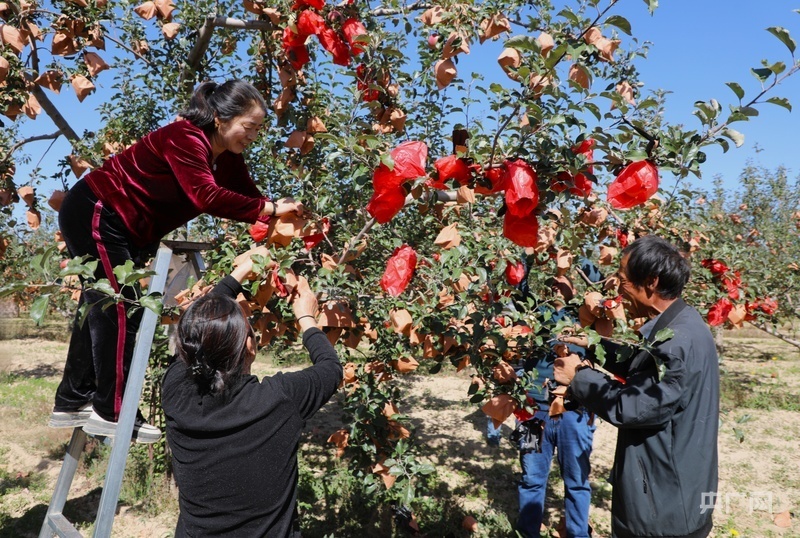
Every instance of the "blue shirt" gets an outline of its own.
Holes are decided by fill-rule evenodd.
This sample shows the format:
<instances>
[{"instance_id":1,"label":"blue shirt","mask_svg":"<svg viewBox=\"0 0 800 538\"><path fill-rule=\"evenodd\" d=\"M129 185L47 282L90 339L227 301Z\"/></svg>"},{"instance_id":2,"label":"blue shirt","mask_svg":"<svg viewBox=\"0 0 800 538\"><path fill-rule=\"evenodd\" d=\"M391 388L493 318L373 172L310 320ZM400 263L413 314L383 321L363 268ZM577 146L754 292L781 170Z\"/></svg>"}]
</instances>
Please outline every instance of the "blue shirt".
<instances>
[{"instance_id":1,"label":"blue shirt","mask_svg":"<svg viewBox=\"0 0 800 538\"><path fill-rule=\"evenodd\" d=\"M550 347L548 352L538 356L531 356L526 359L524 365L525 372L536 370L537 374L536 385L542 390L532 389L527 395L539 404L540 409L549 409L549 402L542 386L547 378L553 379L554 361L556 357L554 349L559 342L556 338L557 335L552 334L552 329L562 320L578 321L575 316L567 306L557 310L549 305L539 307L542 313L549 311L553 313L551 318L543 324L542 332L551 337L549 341ZM567 344L569 351L578 355L582 358L585 356L585 348L572 344Z\"/></svg>"}]
</instances>

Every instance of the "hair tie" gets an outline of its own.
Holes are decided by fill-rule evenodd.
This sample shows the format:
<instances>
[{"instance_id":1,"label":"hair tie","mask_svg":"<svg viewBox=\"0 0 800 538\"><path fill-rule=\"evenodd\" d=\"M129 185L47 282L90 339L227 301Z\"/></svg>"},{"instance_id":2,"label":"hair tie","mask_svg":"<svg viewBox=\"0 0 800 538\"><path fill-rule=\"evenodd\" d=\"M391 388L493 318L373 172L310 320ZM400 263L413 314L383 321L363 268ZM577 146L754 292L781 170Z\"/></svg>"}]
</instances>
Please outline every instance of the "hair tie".
<instances>
[{"instance_id":1,"label":"hair tie","mask_svg":"<svg viewBox=\"0 0 800 538\"><path fill-rule=\"evenodd\" d=\"M206 371L205 365L199 362L195 361L190 367L192 375L196 377L205 377L206 374L205 369Z\"/></svg>"}]
</instances>

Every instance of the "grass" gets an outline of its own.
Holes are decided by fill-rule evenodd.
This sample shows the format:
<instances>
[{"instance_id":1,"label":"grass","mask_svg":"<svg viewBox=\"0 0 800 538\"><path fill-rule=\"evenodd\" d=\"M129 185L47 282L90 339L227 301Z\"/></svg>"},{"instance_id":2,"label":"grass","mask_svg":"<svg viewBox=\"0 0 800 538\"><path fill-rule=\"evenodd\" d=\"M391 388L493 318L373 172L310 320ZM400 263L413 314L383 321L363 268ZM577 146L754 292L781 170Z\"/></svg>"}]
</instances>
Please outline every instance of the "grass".
<instances>
[{"instance_id":1,"label":"grass","mask_svg":"<svg viewBox=\"0 0 800 538\"><path fill-rule=\"evenodd\" d=\"M28 317L22 317L18 318L6 318L0 319L0 340L25 339L36 338L56 342L68 342L70 335L70 321L63 319L57 319L52 317L46 318L41 326L37 326L33 320Z\"/></svg>"},{"instance_id":2,"label":"grass","mask_svg":"<svg viewBox=\"0 0 800 538\"><path fill-rule=\"evenodd\" d=\"M754 375L747 373L728 372L727 375L722 375L720 380L721 400L721 407L729 409L744 409L800 411L800 395L795 387L791 387L786 383L773 378L769 372L764 374Z\"/></svg>"}]
</instances>

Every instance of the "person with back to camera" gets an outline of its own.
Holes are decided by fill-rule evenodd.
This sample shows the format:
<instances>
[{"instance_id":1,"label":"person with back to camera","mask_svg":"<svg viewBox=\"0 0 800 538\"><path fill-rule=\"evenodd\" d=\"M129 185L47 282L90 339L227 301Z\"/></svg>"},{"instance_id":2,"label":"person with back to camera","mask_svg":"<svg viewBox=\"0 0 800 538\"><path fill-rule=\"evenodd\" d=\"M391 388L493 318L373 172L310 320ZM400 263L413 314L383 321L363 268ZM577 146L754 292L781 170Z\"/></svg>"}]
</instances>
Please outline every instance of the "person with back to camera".
<instances>
[{"instance_id":1,"label":"person with back to camera","mask_svg":"<svg viewBox=\"0 0 800 538\"><path fill-rule=\"evenodd\" d=\"M551 393L551 389L529 391L528 398L537 410L529 419L542 428L541 443L537 450L520 444L520 462L522 475L518 484L519 514L516 530L524 537L539 537L544 513L547 485L554 453L564 482L564 533L568 538L585 538L591 536L589 518L591 491L589 482L590 458L595 428L592 414L582 407L566 409L562 398L554 398L554 394L564 396L560 387ZM524 364L524 371L536 371L538 384L553 379L554 360L561 353L573 353L581 357L585 355L584 343L578 337L555 335L551 331L562 321L578 322L577 313L569 303L574 297L575 291L572 281L566 276L549 278L547 284L553 295L551 302L540 307L541 314L550 314L541 329L541 335L551 337L550 350L527 357Z\"/></svg>"},{"instance_id":2,"label":"person with back to camera","mask_svg":"<svg viewBox=\"0 0 800 538\"><path fill-rule=\"evenodd\" d=\"M242 153L258 136L267 108L263 98L253 86L242 80L230 80L221 84L207 82L198 86L187 109L179 113L182 119L155 130L90 173L67 192L59 214L59 225L71 256L91 256L99 260L95 274L96 279L107 278L115 290L129 300L135 300L138 292L129 286L121 287L112 270L130 260L142 267L155 252L162 237L203 213L251 223L292 212L302 212L303 205L289 198L272 202L261 194L249 174ZM62 380L56 392L54 408L48 425L58 428L82 427L88 434L114 436L142 309L128 316L128 304L121 302L110 308L92 307L82 327L75 321ZM160 438L160 429L148 424L139 414L134 425L133 440L152 444ZM84 289L78 305L94 304L108 297L98 291Z\"/></svg>"},{"instance_id":3,"label":"person with back to camera","mask_svg":"<svg viewBox=\"0 0 800 538\"><path fill-rule=\"evenodd\" d=\"M700 314L684 302L681 295L690 275L690 266L679 250L664 239L650 235L636 239L623 250L618 274L624 305L633 318L648 318L638 332L652 343L662 329L669 328L673 336L654 344L653 350L643 350L616 364L609 358L604 367L621 378L616 379L598 371L576 357L557 359L554 366L555 380L568 386L572 397L619 429L612 473L612 536L616 538L660 537L665 538L703 538L711 532L713 507L717 492L718 470L717 440L719 413L719 364L714 339Z\"/></svg>"},{"instance_id":4,"label":"person with back to camera","mask_svg":"<svg viewBox=\"0 0 800 538\"><path fill-rule=\"evenodd\" d=\"M242 290L240 283L250 271L253 262L248 258L208 294L195 301L180 318L176 335L176 360L166 370L162 390L162 402L166 418L167 441L172 451L174 475L179 491L180 514L175 536L300 537L296 510L298 474L297 451L301 432L305 424L335 393L343 377L343 370L335 351L325 335L316 325L317 299L304 278L299 276L292 307L313 365L301 371L277 374L260 380L249 372L256 353L255 335L242 310L234 299Z\"/></svg>"}]
</instances>

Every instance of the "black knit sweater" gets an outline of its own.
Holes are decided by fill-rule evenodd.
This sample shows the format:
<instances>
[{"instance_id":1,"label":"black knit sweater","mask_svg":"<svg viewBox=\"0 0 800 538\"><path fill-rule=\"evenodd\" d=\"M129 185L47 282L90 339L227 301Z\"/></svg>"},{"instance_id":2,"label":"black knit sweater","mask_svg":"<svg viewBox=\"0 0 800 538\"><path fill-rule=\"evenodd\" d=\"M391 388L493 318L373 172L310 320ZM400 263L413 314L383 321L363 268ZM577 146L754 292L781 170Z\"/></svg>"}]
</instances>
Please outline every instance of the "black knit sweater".
<instances>
[{"instance_id":1,"label":"black knit sweater","mask_svg":"<svg viewBox=\"0 0 800 538\"><path fill-rule=\"evenodd\" d=\"M253 374L243 377L222 395L201 395L182 361L173 362L165 374L162 393L167 439L173 455L173 468L179 491L180 516L175 536L221 536L274 537L299 536L296 513L298 471L297 450L301 432L307 419L314 415L334 394L342 378L342 367L333 348L322 331L316 328L305 331L302 342L309 352L313 365L301 371L276 375L259 380ZM241 287L227 276L215 290L229 295Z\"/></svg>"}]
</instances>

